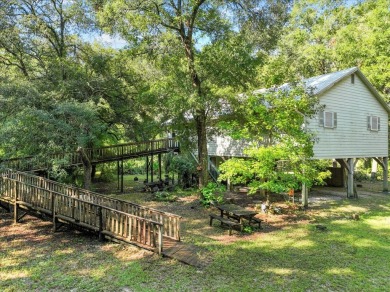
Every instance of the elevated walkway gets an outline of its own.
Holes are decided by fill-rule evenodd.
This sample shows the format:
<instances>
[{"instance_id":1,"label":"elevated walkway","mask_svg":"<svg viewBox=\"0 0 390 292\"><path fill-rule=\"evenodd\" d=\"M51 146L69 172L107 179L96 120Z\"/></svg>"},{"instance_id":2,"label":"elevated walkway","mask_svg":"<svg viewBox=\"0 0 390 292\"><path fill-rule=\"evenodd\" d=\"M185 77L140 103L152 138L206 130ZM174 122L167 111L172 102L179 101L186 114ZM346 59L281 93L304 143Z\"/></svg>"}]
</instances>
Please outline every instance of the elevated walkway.
<instances>
[{"instance_id":1,"label":"elevated walkway","mask_svg":"<svg viewBox=\"0 0 390 292\"><path fill-rule=\"evenodd\" d=\"M96 164L117 161L122 161L128 159L147 156L179 151L179 143L173 138L155 140L133 143L120 144L98 148L89 148L84 150L92 164ZM16 158L0 161L0 165L4 168L25 171L36 171L48 169L50 165L47 161L58 160L63 166L82 165L82 161L80 156L77 152L70 153L59 153L46 158L44 162L36 157L30 157Z\"/></svg>"}]
</instances>

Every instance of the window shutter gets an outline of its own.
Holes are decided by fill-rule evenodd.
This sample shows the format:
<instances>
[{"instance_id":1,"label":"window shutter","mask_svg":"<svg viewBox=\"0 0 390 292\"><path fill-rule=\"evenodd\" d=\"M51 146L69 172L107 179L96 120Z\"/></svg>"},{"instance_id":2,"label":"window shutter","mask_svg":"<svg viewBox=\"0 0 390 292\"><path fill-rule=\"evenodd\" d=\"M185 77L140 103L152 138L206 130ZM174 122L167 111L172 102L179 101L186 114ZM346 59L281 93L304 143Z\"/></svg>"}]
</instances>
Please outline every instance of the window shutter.
<instances>
[{"instance_id":1,"label":"window shutter","mask_svg":"<svg viewBox=\"0 0 390 292\"><path fill-rule=\"evenodd\" d=\"M377 131L378 127L378 118L374 116L372 116L371 119L371 128L373 131Z\"/></svg>"},{"instance_id":2,"label":"window shutter","mask_svg":"<svg viewBox=\"0 0 390 292\"><path fill-rule=\"evenodd\" d=\"M337 126L337 114L335 111L333 114L333 127L336 128Z\"/></svg>"},{"instance_id":3,"label":"window shutter","mask_svg":"<svg viewBox=\"0 0 390 292\"><path fill-rule=\"evenodd\" d=\"M319 113L319 125L320 127L324 127L324 112L321 110Z\"/></svg>"},{"instance_id":4,"label":"window shutter","mask_svg":"<svg viewBox=\"0 0 390 292\"><path fill-rule=\"evenodd\" d=\"M334 126L333 121L334 123L333 116L334 118L333 112L325 112L324 115L324 127L329 128L333 128Z\"/></svg>"},{"instance_id":5,"label":"window shutter","mask_svg":"<svg viewBox=\"0 0 390 292\"><path fill-rule=\"evenodd\" d=\"M376 116L368 116L367 122L367 126L368 130L373 131L379 131L380 129L380 117Z\"/></svg>"}]
</instances>

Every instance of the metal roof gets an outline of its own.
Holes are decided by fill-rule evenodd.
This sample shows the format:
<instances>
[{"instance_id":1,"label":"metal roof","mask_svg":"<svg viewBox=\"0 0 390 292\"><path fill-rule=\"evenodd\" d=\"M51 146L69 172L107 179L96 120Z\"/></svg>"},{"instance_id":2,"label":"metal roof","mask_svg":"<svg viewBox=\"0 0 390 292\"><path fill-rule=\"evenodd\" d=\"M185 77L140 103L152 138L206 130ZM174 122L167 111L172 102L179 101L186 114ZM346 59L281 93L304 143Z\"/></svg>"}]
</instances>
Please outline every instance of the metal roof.
<instances>
[{"instance_id":1,"label":"metal roof","mask_svg":"<svg viewBox=\"0 0 390 292\"><path fill-rule=\"evenodd\" d=\"M354 67L335 72L303 79L302 81L307 92L308 93L314 95L319 95L325 92L331 88L337 83L353 74L356 74L366 86L369 90L384 108L390 113L390 109L389 106L378 92L363 74L358 67ZM280 86L268 89L260 89L253 92L255 94L262 94L271 91L276 91L280 90L287 91L291 89L291 84L287 83Z\"/></svg>"},{"instance_id":2,"label":"metal roof","mask_svg":"<svg viewBox=\"0 0 390 292\"><path fill-rule=\"evenodd\" d=\"M321 94L326 91L345 78L346 78L353 74L356 74L366 86L369 90L384 108L389 112L390 112L389 106L378 92L363 74L358 67L353 67L344 70L322 75L316 76L302 80L305 85L306 89L312 94L317 95Z\"/></svg>"},{"instance_id":3,"label":"metal roof","mask_svg":"<svg viewBox=\"0 0 390 292\"><path fill-rule=\"evenodd\" d=\"M309 78L303 80L307 90L312 90L312 93L316 95L320 94L328 89L346 77L349 76L357 71L358 69L357 67L353 67L344 70L332 73L316 76Z\"/></svg>"}]
</instances>

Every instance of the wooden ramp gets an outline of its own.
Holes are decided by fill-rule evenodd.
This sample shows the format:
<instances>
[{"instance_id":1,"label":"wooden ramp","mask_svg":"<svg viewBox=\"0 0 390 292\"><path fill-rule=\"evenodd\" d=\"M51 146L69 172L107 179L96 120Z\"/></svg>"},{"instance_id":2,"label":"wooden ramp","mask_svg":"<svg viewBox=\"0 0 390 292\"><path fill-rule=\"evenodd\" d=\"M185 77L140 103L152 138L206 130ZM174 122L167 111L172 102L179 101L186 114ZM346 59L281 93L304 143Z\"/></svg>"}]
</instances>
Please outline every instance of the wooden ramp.
<instances>
[{"instance_id":1,"label":"wooden ramp","mask_svg":"<svg viewBox=\"0 0 390 292\"><path fill-rule=\"evenodd\" d=\"M203 268L207 266L211 263L211 257L209 252L201 248L194 245L173 240L168 238L163 238L163 245L164 247L162 253L163 256L168 257L189 265L199 268Z\"/></svg>"},{"instance_id":2,"label":"wooden ramp","mask_svg":"<svg viewBox=\"0 0 390 292\"><path fill-rule=\"evenodd\" d=\"M98 233L100 239L107 237L133 244L161 254L163 249L163 238L169 238L173 241L180 241L180 226L181 216L121 200L116 199L86 190L73 187L26 173L9 170L0 172L0 206L14 210L14 222L16 223L28 213L39 213L44 214L52 218L54 232L64 224L69 224Z\"/></svg>"}]
</instances>

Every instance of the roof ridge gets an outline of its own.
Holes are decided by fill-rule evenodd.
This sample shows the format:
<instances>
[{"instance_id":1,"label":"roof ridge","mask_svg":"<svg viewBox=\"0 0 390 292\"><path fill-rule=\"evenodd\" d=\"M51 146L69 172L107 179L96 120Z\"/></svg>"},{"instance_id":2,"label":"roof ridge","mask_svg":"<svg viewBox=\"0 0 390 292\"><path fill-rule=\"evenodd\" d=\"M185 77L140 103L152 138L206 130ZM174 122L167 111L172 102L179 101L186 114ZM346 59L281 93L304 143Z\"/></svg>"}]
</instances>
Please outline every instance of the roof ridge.
<instances>
[{"instance_id":1,"label":"roof ridge","mask_svg":"<svg viewBox=\"0 0 390 292\"><path fill-rule=\"evenodd\" d=\"M316 95L321 93L325 91L341 80L357 71L359 71L358 67L352 67L346 69L329 73L311 77L309 78L304 79L303 81L305 85L306 89L312 89L314 94Z\"/></svg>"}]
</instances>

